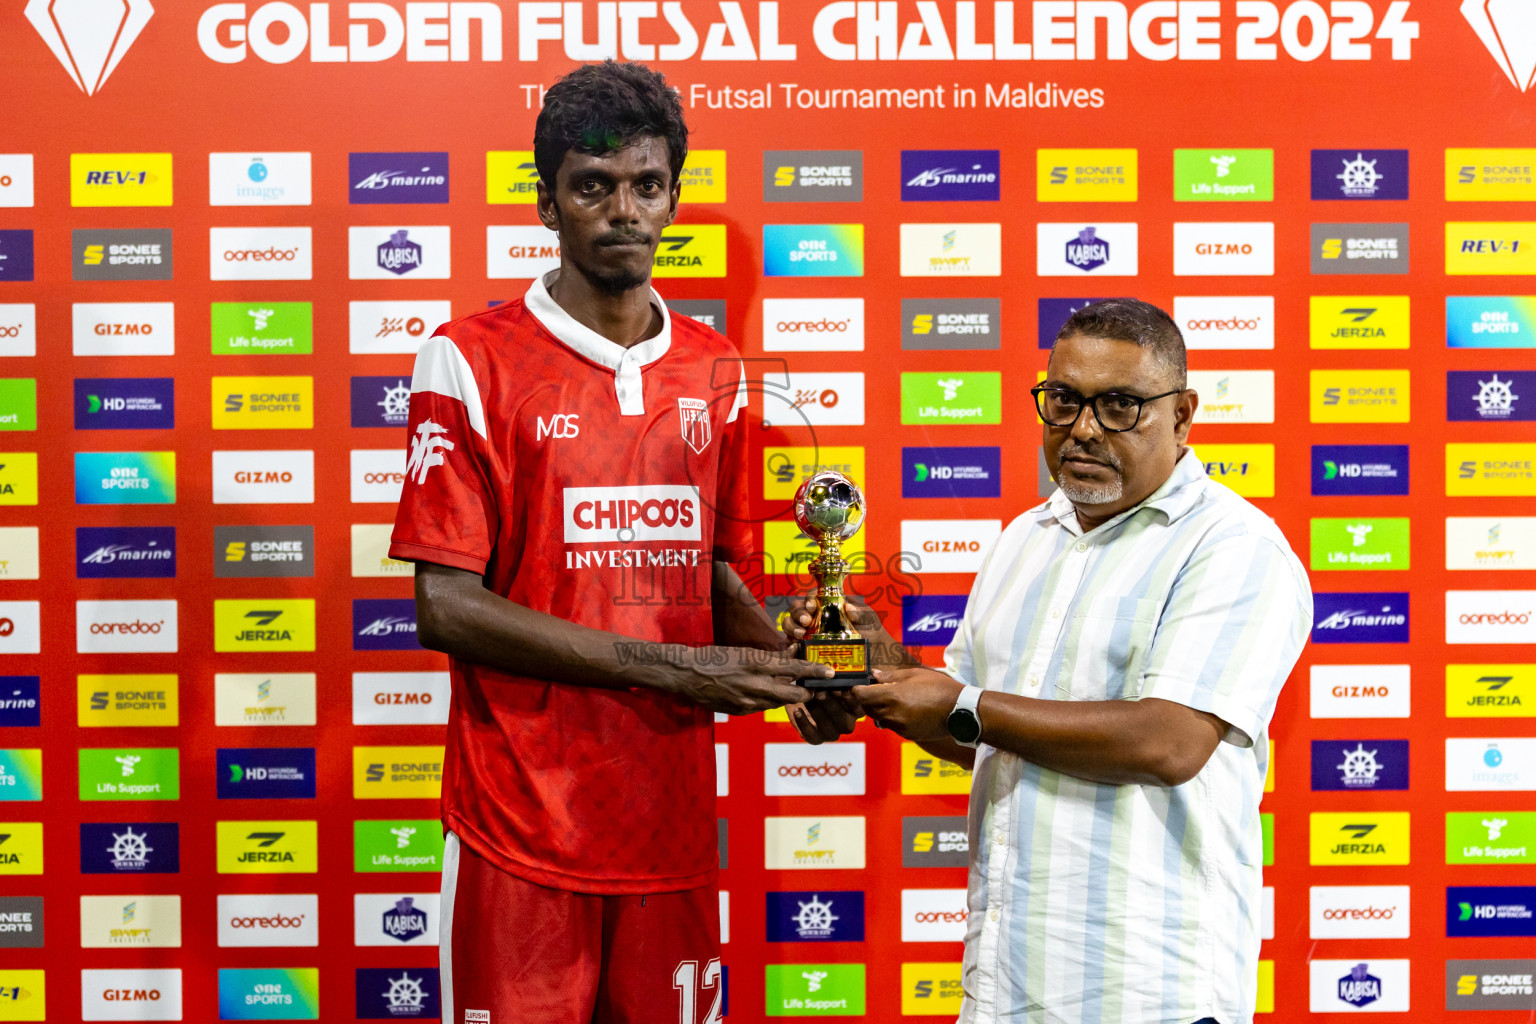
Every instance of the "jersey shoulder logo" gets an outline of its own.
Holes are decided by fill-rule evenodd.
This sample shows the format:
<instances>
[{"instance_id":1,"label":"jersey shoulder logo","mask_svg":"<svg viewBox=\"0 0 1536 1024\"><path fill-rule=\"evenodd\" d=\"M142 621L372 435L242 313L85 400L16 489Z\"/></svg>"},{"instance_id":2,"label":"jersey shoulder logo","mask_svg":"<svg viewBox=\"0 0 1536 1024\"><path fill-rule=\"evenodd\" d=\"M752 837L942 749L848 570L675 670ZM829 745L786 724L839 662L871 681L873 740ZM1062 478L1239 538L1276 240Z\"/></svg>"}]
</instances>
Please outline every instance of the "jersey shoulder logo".
<instances>
[{"instance_id":1,"label":"jersey shoulder logo","mask_svg":"<svg viewBox=\"0 0 1536 1024\"><path fill-rule=\"evenodd\" d=\"M701 399L678 397L677 402L681 433L684 440L695 453L702 455L712 439L712 432L707 403Z\"/></svg>"},{"instance_id":2,"label":"jersey shoulder logo","mask_svg":"<svg viewBox=\"0 0 1536 1024\"><path fill-rule=\"evenodd\" d=\"M445 463L444 451L454 451L455 444L442 435L447 434L447 428L434 422L429 418L417 426L407 464L407 477L413 477L418 485L424 484L429 469Z\"/></svg>"}]
</instances>

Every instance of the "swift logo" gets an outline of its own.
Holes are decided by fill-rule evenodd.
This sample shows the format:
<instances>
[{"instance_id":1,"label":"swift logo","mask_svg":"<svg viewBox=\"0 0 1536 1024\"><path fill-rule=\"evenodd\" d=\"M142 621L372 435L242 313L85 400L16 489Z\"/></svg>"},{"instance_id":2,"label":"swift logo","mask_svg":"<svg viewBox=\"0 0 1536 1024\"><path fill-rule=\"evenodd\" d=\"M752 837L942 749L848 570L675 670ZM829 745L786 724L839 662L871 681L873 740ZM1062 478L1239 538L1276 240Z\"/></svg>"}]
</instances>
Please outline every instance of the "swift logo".
<instances>
[{"instance_id":1,"label":"swift logo","mask_svg":"<svg viewBox=\"0 0 1536 1024\"><path fill-rule=\"evenodd\" d=\"M25 9L25 16L78 87L89 97L98 91L116 68L154 13L150 0L92 0L70 3L59 0L30 0Z\"/></svg>"}]
</instances>

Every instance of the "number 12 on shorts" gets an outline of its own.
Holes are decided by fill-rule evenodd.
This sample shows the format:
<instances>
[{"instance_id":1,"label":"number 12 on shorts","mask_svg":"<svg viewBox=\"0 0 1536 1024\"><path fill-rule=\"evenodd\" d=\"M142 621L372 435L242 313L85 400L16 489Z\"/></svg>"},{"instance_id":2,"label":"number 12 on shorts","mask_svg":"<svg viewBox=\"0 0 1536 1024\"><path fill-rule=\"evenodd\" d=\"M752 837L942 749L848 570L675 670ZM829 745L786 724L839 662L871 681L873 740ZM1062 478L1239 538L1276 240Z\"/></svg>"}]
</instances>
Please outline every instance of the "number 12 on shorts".
<instances>
[{"instance_id":1,"label":"number 12 on shorts","mask_svg":"<svg viewBox=\"0 0 1536 1024\"><path fill-rule=\"evenodd\" d=\"M706 964L700 977L698 961L688 960L680 962L674 971L672 978L673 987L679 994L679 1024L722 1024L722 1005L723 989L721 983L722 970L720 962L717 957ZM706 1016L701 1022L697 1016L697 1009L702 991L714 990L714 997Z\"/></svg>"}]
</instances>

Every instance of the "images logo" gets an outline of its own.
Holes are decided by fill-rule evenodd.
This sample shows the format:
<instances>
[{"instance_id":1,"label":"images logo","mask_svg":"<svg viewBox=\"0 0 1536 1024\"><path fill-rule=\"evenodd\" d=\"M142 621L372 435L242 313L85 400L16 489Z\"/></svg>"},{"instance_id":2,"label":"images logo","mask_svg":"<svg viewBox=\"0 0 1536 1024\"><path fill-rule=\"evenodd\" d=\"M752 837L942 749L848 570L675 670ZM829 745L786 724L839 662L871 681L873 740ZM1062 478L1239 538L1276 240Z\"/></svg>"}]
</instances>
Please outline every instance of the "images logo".
<instances>
[{"instance_id":1,"label":"images logo","mask_svg":"<svg viewBox=\"0 0 1536 1024\"><path fill-rule=\"evenodd\" d=\"M903 372L901 377L902 424L950 424L965 423L994 425L1001 423L1001 373L988 372L943 373Z\"/></svg>"},{"instance_id":2,"label":"images logo","mask_svg":"<svg viewBox=\"0 0 1536 1024\"><path fill-rule=\"evenodd\" d=\"M1314 349L1408 349L1410 342L1409 296L1310 296L1309 345Z\"/></svg>"},{"instance_id":3,"label":"images logo","mask_svg":"<svg viewBox=\"0 0 1536 1024\"><path fill-rule=\"evenodd\" d=\"M863 198L863 174L862 151L797 151L765 150L762 157L763 202L860 202Z\"/></svg>"},{"instance_id":4,"label":"images logo","mask_svg":"<svg viewBox=\"0 0 1536 1024\"><path fill-rule=\"evenodd\" d=\"M75 457L75 504L174 504L176 499L175 452L76 452Z\"/></svg>"},{"instance_id":5,"label":"images logo","mask_svg":"<svg viewBox=\"0 0 1536 1024\"><path fill-rule=\"evenodd\" d=\"M1452 421L1536 421L1536 372L1509 370L1496 371L1447 371L1447 420Z\"/></svg>"},{"instance_id":6,"label":"images logo","mask_svg":"<svg viewBox=\"0 0 1536 1024\"><path fill-rule=\"evenodd\" d=\"M1445 788L1447 792L1510 792L1536 789L1536 738L1515 737L1511 738L1449 738L1445 744Z\"/></svg>"},{"instance_id":7,"label":"images logo","mask_svg":"<svg viewBox=\"0 0 1536 1024\"><path fill-rule=\"evenodd\" d=\"M1311 228L1311 274L1327 274L1409 274L1409 233L1407 223L1312 223Z\"/></svg>"},{"instance_id":8,"label":"images logo","mask_svg":"<svg viewBox=\"0 0 1536 1024\"><path fill-rule=\"evenodd\" d=\"M807 941L863 941L865 937L865 900L863 891L824 891L820 892L767 892L766 937L768 942Z\"/></svg>"},{"instance_id":9,"label":"images logo","mask_svg":"<svg viewBox=\"0 0 1536 1024\"><path fill-rule=\"evenodd\" d=\"M414 153L349 153L349 204L445 203L449 201L449 158L447 152L418 152Z\"/></svg>"},{"instance_id":10,"label":"images logo","mask_svg":"<svg viewBox=\"0 0 1536 1024\"><path fill-rule=\"evenodd\" d=\"M1175 149L1174 154L1174 197L1176 201L1273 201L1273 149Z\"/></svg>"},{"instance_id":11,"label":"images logo","mask_svg":"<svg viewBox=\"0 0 1536 1024\"><path fill-rule=\"evenodd\" d=\"M1075 202L1080 201L1135 202L1138 194L1138 155L1135 149L1042 149L1037 150L1036 188L1038 202Z\"/></svg>"},{"instance_id":12,"label":"images logo","mask_svg":"<svg viewBox=\"0 0 1536 1024\"><path fill-rule=\"evenodd\" d=\"M861 277L864 273L864 226L860 224L765 224L763 228L764 276L818 277ZM724 276L724 226L720 226L720 273L694 276ZM668 256L669 235L665 232L657 257L658 270L663 256ZM689 225L687 232L698 234L705 226Z\"/></svg>"},{"instance_id":13,"label":"images logo","mask_svg":"<svg viewBox=\"0 0 1536 1024\"><path fill-rule=\"evenodd\" d=\"M318 968L261 968L257 969L219 969L219 1020L225 1020L318 1020Z\"/></svg>"},{"instance_id":14,"label":"images logo","mask_svg":"<svg viewBox=\"0 0 1536 1024\"><path fill-rule=\"evenodd\" d=\"M82 874L146 874L179 872L179 825L175 823L84 823L80 825L80 870ZM16 826L0 826L0 833L11 830ZM3 859L4 846L0 846L0 859Z\"/></svg>"},{"instance_id":15,"label":"images logo","mask_svg":"<svg viewBox=\"0 0 1536 1024\"><path fill-rule=\"evenodd\" d=\"M307 206L311 204L311 154L307 152L209 153L209 206Z\"/></svg>"},{"instance_id":16,"label":"images logo","mask_svg":"<svg viewBox=\"0 0 1536 1024\"><path fill-rule=\"evenodd\" d=\"M313 821L217 821L216 828L218 873L315 873L317 869L317 823Z\"/></svg>"},{"instance_id":17,"label":"images logo","mask_svg":"<svg viewBox=\"0 0 1536 1024\"><path fill-rule=\"evenodd\" d=\"M902 150L901 157L902 201L997 201L1000 197L1000 150Z\"/></svg>"},{"instance_id":18,"label":"images logo","mask_svg":"<svg viewBox=\"0 0 1536 1024\"><path fill-rule=\"evenodd\" d=\"M312 280L313 248L311 227L244 227L224 228L214 227L210 230L210 279L216 281L249 280Z\"/></svg>"},{"instance_id":19,"label":"images logo","mask_svg":"<svg viewBox=\"0 0 1536 1024\"><path fill-rule=\"evenodd\" d=\"M1313 518L1311 522L1311 568L1315 570L1405 570L1409 568L1409 518Z\"/></svg>"},{"instance_id":20,"label":"images logo","mask_svg":"<svg viewBox=\"0 0 1536 1024\"><path fill-rule=\"evenodd\" d=\"M1311 639L1315 643L1407 643L1409 639L1409 595L1405 593L1346 593L1314 592L1314 622Z\"/></svg>"},{"instance_id":21,"label":"images logo","mask_svg":"<svg viewBox=\"0 0 1536 1024\"><path fill-rule=\"evenodd\" d=\"M174 378L76 378L74 384L74 421L76 430L115 429L174 429Z\"/></svg>"},{"instance_id":22,"label":"images logo","mask_svg":"<svg viewBox=\"0 0 1536 1024\"><path fill-rule=\"evenodd\" d=\"M1522 9L1491 3L1486 0L1463 0L1460 6L1461 13L1495 62L1514 86L1524 93L1536 82L1536 66L1533 66L1530 54L1532 41L1531 26Z\"/></svg>"},{"instance_id":23,"label":"images logo","mask_svg":"<svg viewBox=\"0 0 1536 1024\"><path fill-rule=\"evenodd\" d=\"M1408 200L1408 150L1325 150L1313 149L1311 153L1311 199L1316 200Z\"/></svg>"},{"instance_id":24,"label":"images logo","mask_svg":"<svg viewBox=\"0 0 1536 1024\"><path fill-rule=\"evenodd\" d=\"M1313 740L1311 746L1311 789L1315 791L1406 790L1409 786L1408 740L1333 740L1325 741Z\"/></svg>"},{"instance_id":25,"label":"images logo","mask_svg":"<svg viewBox=\"0 0 1536 1024\"><path fill-rule=\"evenodd\" d=\"M417 637L416 607L414 599L353 599L353 650L421 650ZM572 489L567 489L568 500Z\"/></svg>"},{"instance_id":26,"label":"images logo","mask_svg":"<svg viewBox=\"0 0 1536 1024\"><path fill-rule=\"evenodd\" d=\"M73 281L171 280L173 276L172 229L73 229L72 234L72 255ZM7 263L0 263L0 280L8 277ZM30 280L30 250L27 264L28 276L23 279Z\"/></svg>"},{"instance_id":27,"label":"images logo","mask_svg":"<svg viewBox=\"0 0 1536 1024\"><path fill-rule=\"evenodd\" d=\"M938 497L1000 497L1001 449L997 447L923 448L903 447L902 452L903 467L902 492L905 498Z\"/></svg>"},{"instance_id":28,"label":"images logo","mask_svg":"<svg viewBox=\"0 0 1536 1024\"><path fill-rule=\"evenodd\" d=\"M436 872L442 869L444 842L440 821L430 820L354 820L354 871L359 872Z\"/></svg>"},{"instance_id":29,"label":"images logo","mask_svg":"<svg viewBox=\"0 0 1536 1024\"><path fill-rule=\"evenodd\" d=\"M248 303L212 303L211 308L211 341L213 355L311 354L313 346L312 305L307 302L263 302Z\"/></svg>"},{"instance_id":30,"label":"images logo","mask_svg":"<svg viewBox=\"0 0 1536 1024\"><path fill-rule=\"evenodd\" d=\"M57 0L28 0L25 16L78 87L90 97L105 84L154 13L150 0L89 0L85 3L62 3Z\"/></svg>"}]
</instances>

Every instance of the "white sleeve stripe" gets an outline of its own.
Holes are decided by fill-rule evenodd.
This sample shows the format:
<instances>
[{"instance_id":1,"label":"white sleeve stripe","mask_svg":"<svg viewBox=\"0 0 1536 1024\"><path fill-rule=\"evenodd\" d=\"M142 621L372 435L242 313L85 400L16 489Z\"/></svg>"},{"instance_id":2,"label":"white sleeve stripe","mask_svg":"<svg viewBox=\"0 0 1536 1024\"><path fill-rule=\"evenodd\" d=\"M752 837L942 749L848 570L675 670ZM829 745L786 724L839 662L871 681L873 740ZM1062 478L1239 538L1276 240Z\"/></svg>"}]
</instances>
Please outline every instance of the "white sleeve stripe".
<instances>
[{"instance_id":1,"label":"white sleeve stripe","mask_svg":"<svg viewBox=\"0 0 1536 1024\"><path fill-rule=\"evenodd\" d=\"M431 392L458 400L464 405L470 425L484 440L487 436L486 425L481 396L471 368L455 344L446 337L434 336L420 346L416 359L411 390L412 394Z\"/></svg>"},{"instance_id":2,"label":"white sleeve stripe","mask_svg":"<svg viewBox=\"0 0 1536 1024\"><path fill-rule=\"evenodd\" d=\"M727 424L735 422L740 412L748 404L748 392L744 364L742 364L741 376L736 396L726 421Z\"/></svg>"}]
</instances>

